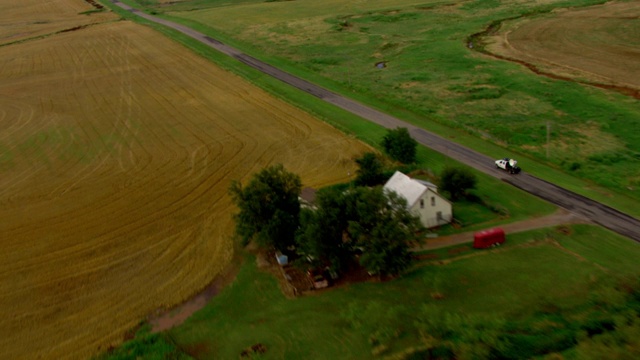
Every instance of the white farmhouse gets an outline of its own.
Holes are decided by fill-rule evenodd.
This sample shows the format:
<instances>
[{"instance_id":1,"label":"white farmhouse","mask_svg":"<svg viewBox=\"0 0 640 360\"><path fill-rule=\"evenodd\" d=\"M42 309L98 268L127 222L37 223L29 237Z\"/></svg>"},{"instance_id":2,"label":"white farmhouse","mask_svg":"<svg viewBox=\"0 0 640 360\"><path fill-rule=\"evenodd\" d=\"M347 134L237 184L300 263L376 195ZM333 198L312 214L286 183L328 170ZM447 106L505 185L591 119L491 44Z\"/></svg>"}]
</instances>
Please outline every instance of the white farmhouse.
<instances>
[{"instance_id":1,"label":"white farmhouse","mask_svg":"<svg viewBox=\"0 0 640 360\"><path fill-rule=\"evenodd\" d=\"M425 227L429 228L449 223L452 221L452 204L437 192L437 186L429 182L411 178L397 170L392 177L388 180L384 186L385 191L393 191L407 200L408 209L414 214L418 216Z\"/></svg>"}]
</instances>

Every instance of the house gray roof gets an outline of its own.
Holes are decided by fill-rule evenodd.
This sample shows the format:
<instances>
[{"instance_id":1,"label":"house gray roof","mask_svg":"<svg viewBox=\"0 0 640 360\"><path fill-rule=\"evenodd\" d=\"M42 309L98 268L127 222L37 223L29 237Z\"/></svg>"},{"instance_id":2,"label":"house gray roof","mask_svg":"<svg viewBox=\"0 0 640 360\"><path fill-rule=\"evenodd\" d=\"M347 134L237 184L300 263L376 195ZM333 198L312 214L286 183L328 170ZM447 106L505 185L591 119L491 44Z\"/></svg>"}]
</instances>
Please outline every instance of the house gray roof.
<instances>
[{"instance_id":1,"label":"house gray roof","mask_svg":"<svg viewBox=\"0 0 640 360\"><path fill-rule=\"evenodd\" d=\"M438 186L430 182L424 180L416 179L411 179L418 182L424 185L428 188L436 192L437 192L437 190Z\"/></svg>"},{"instance_id":2,"label":"house gray roof","mask_svg":"<svg viewBox=\"0 0 640 360\"><path fill-rule=\"evenodd\" d=\"M384 189L393 191L402 196L407 200L407 204L409 207L413 206L423 193L430 188L424 183L434 185L428 182L417 181L398 171L396 171L392 177L388 180L384 186Z\"/></svg>"}]
</instances>

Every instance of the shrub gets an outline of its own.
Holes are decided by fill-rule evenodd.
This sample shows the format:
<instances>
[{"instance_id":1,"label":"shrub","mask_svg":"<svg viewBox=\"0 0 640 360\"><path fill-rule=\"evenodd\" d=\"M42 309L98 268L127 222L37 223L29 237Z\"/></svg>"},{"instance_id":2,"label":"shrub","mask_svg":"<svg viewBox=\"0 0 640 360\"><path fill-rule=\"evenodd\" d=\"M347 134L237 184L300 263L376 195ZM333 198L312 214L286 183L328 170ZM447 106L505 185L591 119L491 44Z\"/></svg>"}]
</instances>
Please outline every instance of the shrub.
<instances>
[{"instance_id":1,"label":"shrub","mask_svg":"<svg viewBox=\"0 0 640 360\"><path fill-rule=\"evenodd\" d=\"M397 128L393 130L389 130L383 139L381 144L386 153L393 159L406 164L414 163L416 159L417 145L417 141L411 137L407 128Z\"/></svg>"}]
</instances>

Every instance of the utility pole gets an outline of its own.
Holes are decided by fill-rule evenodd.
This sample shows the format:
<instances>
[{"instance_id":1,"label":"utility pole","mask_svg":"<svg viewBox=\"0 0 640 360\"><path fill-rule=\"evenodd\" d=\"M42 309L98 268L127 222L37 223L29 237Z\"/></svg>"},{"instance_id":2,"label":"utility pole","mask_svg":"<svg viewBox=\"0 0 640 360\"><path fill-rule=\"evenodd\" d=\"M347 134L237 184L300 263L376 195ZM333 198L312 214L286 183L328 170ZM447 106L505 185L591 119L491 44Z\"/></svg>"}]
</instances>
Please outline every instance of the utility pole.
<instances>
[{"instance_id":1,"label":"utility pole","mask_svg":"<svg viewBox=\"0 0 640 360\"><path fill-rule=\"evenodd\" d=\"M546 155L547 159L549 159L549 155L550 139L550 128L551 126L549 121L547 121L547 138Z\"/></svg>"}]
</instances>

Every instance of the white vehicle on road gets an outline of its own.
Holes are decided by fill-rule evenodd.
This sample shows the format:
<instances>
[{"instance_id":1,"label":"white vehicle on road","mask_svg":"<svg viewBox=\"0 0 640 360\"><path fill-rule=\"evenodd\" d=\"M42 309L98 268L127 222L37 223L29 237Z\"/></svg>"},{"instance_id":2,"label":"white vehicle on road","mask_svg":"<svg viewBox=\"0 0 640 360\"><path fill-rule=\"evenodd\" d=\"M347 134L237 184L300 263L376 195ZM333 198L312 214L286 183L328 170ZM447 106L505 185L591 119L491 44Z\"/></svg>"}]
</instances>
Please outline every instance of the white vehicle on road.
<instances>
[{"instance_id":1,"label":"white vehicle on road","mask_svg":"<svg viewBox=\"0 0 640 360\"><path fill-rule=\"evenodd\" d=\"M514 159L507 158L503 158L495 161L496 168L499 168L504 170L510 173L511 174L516 174L520 173L521 169L517 165L517 161Z\"/></svg>"}]
</instances>

